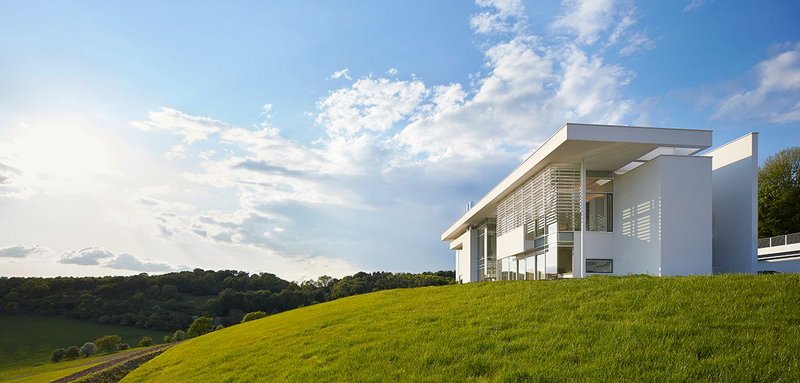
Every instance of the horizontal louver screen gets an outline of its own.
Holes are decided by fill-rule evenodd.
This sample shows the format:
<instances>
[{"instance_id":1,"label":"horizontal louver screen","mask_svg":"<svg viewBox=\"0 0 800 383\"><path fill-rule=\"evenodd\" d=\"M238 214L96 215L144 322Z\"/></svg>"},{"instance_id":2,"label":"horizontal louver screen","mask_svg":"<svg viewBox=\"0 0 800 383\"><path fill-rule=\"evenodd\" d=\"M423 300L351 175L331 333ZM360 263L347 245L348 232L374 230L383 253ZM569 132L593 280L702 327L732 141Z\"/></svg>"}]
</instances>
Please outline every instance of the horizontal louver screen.
<instances>
[{"instance_id":1,"label":"horizontal louver screen","mask_svg":"<svg viewBox=\"0 0 800 383\"><path fill-rule=\"evenodd\" d=\"M548 225L558 223L559 231L578 231L580 226L580 168L576 165L551 165L538 173L499 202L497 209L497 234L501 235L526 224L526 232L534 234L537 229L541 230Z\"/></svg>"}]
</instances>

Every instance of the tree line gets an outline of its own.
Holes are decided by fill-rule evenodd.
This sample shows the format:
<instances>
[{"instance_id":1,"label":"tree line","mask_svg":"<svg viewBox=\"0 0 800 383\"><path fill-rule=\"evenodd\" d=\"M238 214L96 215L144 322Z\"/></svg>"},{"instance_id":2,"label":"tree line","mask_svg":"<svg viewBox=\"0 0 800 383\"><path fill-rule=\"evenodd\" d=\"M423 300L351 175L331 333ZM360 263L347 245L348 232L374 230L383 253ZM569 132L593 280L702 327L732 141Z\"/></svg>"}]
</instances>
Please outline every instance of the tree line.
<instances>
[{"instance_id":1,"label":"tree line","mask_svg":"<svg viewBox=\"0 0 800 383\"><path fill-rule=\"evenodd\" d=\"M188 328L198 317L211 317L216 325L228 326L240 323L246 313L259 311L271 314L343 297L387 289L454 284L454 271L443 271L419 273L361 272L340 279L324 276L312 281L297 283L284 280L271 273L250 274L245 271L196 269L192 271L177 272L160 275L141 274L132 276L30 278L12 277L0 277L0 313L13 314L29 314L64 317L95 321L102 324L112 324L171 331Z\"/></svg>"}]
</instances>

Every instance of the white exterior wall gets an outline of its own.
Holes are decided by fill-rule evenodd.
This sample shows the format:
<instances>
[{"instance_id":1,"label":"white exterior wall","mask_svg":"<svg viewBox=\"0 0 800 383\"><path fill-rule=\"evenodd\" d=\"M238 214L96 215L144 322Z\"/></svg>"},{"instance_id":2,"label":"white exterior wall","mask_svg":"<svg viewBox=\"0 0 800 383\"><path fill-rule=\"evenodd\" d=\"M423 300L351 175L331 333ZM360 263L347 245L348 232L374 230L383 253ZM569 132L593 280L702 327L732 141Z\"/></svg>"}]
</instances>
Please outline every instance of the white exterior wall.
<instances>
[{"instance_id":1,"label":"white exterior wall","mask_svg":"<svg viewBox=\"0 0 800 383\"><path fill-rule=\"evenodd\" d=\"M585 243L586 258L614 258L614 274L619 275L642 273L653 275L674 275L707 274L712 272L711 213L711 159L706 157L660 156L615 179L614 184L614 232L611 248L600 246L601 252L597 257L592 253L593 247ZM599 245L609 246L607 241Z\"/></svg>"},{"instance_id":2,"label":"white exterior wall","mask_svg":"<svg viewBox=\"0 0 800 383\"><path fill-rule=\"evenodd\" d=\"M468 229L458 240L462 243L462 247L457 256L457 271L456 279L460 278L461 282L465 283L477 281L477 230Z\"/></svg>"},{"instance_id":3,"label":"white exterior wall","mask_svg":"<svg viewBox=\"0 0 800 383\"><path fill-rule=\"evenodd\" d=\"M714 273L753 273L757 268L757 201L758 179L758 133L751 133L706 154L712 158L713 206L713 265Z\"/></svg>"},{"instance_id":4,"label":"white exterior wall","mask_svg":"<svg viewBox=\"0 0 800 383\"><path fill-rule=\"evenodd\" d=\"M660 212L661 201L660 188L660 162L655 159L628 172L614 180L613 220L614 230L613 245L615 256L608 257L614 259L614 275L639 274L661 275L660 265L661 247L659 233L661 229ZM590 254L591 248L585 243L583 248L587 250L586 258L596 258Z\"/></svg>"},{"instance_id":5,"label":"white exterior wall","mask_svg":"<svg viewBox=\"0 0 800 383\"><path fill-rule=\"evenodd\" d=\"M525 225L522 225L496 238L496 258L499 259L504 258L508 256L522 254L525 250Z\"/></svg>"},{"instance_id":6,"label":"white exterior wall","mask_svg":"<svg viewBox=\"0 0 800 383\"><path fill-rule=\"evenodd\" d=\"M761 260L757 262L757 271L774 271L782 273L800 273L800 258L796 257L796 258L785 259L767 260Z\"/></svg>"},{"instance_id":7,"label":"white exterior wall","mask_svg":"<svg viewBox=\"0 0 800 383\"><path fill-rule=\"evenodd\" d=\"M672 275L712 274L712 204L711 157L686 157L664 156L657 159L661 164L661 275Z\"/></svg>"},{"instance_id":8,"label":"white exterior wall","mask_svg":"<svg viewBox=\"0 0 800 383\"><path fill-rule=\"evenodd\" d=\"M581 258L579 252L581 248L580 243L580 238L583 237L583 248L587 255L583 258L585 263L585 258L594 259L614 259L614 275L617 274L617 253L614 246L614 232L602 232L584 231L582 236L576 233L575 238L575 252L573 266L574 274L579 275L585 264L581 264ZM587 275L595 275L590 273ZM609 275L604 273L603 275Z\"/></svg>"}]
</instances>

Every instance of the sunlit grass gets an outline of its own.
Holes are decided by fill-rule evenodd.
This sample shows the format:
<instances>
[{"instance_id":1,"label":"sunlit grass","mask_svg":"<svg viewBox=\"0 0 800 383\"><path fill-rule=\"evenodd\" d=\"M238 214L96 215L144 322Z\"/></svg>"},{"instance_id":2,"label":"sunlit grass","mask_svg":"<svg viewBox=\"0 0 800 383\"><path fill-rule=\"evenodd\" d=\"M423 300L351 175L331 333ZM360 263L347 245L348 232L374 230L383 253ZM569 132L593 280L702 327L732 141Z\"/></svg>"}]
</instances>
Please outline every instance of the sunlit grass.
<instances>
[{"instance_id":1,"label":"sunlit grass","mask_svg":"<svg viewBox=\"0 0 800 383\"><path fill-rule=\"evenodd\" d=\"M731 275L675 278L633 277L599 277L580 280L500 282L385 291L347 298L295 310L225 329L178 345L134 371L123 382L233 381L358 382L407 381L417 382L466 381L524 382L529 381L800 381L800 275Z\"/></svg>"}]
</instances>

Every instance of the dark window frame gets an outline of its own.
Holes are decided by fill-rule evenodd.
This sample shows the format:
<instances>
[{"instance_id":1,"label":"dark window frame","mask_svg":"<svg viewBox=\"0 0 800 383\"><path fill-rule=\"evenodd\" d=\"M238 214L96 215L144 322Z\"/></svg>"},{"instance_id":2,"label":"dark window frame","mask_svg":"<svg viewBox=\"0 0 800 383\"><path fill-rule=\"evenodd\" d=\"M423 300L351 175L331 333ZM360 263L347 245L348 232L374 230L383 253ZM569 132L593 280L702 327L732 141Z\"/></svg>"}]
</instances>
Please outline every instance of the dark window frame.
<instances>
[{"instance_id":1,"label":"dark window frame","mask_svg":"<svg viewBox=\"0 0 800 383\"><path fill-rule=\"evenodd\" d=\"M598 274L612 274L614 269L614 261L613 259L601 258L587 258L584 265L585 269L585 273ZM611 271L589 271L588 262L590 261L609 261L611 266Z\"/></svg>"}]
</instances>

